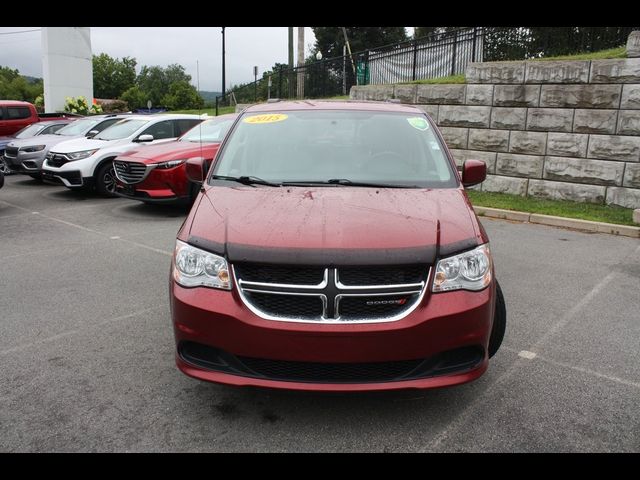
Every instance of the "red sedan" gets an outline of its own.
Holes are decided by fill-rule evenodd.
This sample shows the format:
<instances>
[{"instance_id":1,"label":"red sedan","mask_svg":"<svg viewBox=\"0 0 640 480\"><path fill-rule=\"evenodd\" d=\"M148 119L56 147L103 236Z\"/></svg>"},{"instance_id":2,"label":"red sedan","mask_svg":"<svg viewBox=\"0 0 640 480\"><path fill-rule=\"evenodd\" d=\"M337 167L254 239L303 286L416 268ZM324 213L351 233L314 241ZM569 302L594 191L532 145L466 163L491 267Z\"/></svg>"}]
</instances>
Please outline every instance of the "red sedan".
<instances>
[{"instance_id":1,"label":"red sedan","mask_svg":"<svg viewBox=\"0 0 640 480\"><path fill-rule=\"evenodd\" d=\"M199 185L189 182L186 175L185 164L188 158L201 157L210 165L218 150L220 144L226 133L237 117L237 114L228 114L203 122L187 132L176 141L150 146L141 145L138 149L129 151L113 160L117 179L116 195L149 203L191 203L197 193Z\"/></svg>"}]
</instances>

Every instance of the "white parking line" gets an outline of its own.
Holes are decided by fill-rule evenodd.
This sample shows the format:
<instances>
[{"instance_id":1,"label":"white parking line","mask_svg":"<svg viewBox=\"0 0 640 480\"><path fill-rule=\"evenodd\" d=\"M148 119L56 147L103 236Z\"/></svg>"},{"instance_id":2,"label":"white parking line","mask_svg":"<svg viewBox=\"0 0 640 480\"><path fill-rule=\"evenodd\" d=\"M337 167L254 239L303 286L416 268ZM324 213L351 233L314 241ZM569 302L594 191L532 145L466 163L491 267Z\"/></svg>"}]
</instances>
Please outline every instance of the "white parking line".
<instances>
[{"instance_id":1,"label":"white parking line","mask_svg":"<svg viewBox=\"0 0 640 480\"><path fill-rule=\"evenodd\" d=\"M523 363L516 359L503 374L496 378L494 382L486 388L482 395L488 395L476 402L470 404L459 414L457 418L432 439L421 451L428 452L437 449L451 434L459 429L471 419L473 412L482 407L492 398L490 394L499 385L508 380ZM578 302L563 315L531 348L531 353L539 351L542 344L564 326L604 288L613 278L616 272L612 271L599 282ZM575 367L550 360L546 360L550 363L569 368L585 373L589 373L597 377L621 383L630 386L637 386L636 382L610 376L579 367ZM640 251L640 245L628 256L635 257ZM501 346L504 348L517 354L521 352ZM620 259L619 265L624 263L627 257Z\"/></svg>"},{"instance_id":2,"label":"white parking line","mask_svg":"<svg viewBox=\"0 0 640 480\"><path fill-rule=\"evenodd\" d=\"M518 352L518 356L523 358L531 360L535 358L536 358L537 354L533 352L525 350L521 350L523 351Z\"/></svg>"},{"instance_id":3,"label":"white parking line","mask_svg":"<svg viewBox=\"0 0 640 480\"><path fill-rule=\"evenodd\" d=\"M163 305L159 306L156 306L141 310L125 315L100 321L85 328L73 329L39 340L9 348L0 352L0 356L6 355L12 353L30 348L41 344L48 343L89 330L96 327L106 324L128 319L149 312L162 308L167 308Z\"/></svg>"},{"instance_id":4,"label":"white parking line","mask_svg":"<svg viewBox=\"0 0 640 480\"><path fill-rule=\"evenodd\" d=\"M118 237L111 236L102 232L71 222L49 215L43 213L33 212L23 207L1 200L0 201L8 205L31 213L50 220L78 229L104 237L113 240L119 240L144 249L167 256L171 256L174 254L170 251L167 251L155 248L139 242Z\"/></svg>"}]
</instances>

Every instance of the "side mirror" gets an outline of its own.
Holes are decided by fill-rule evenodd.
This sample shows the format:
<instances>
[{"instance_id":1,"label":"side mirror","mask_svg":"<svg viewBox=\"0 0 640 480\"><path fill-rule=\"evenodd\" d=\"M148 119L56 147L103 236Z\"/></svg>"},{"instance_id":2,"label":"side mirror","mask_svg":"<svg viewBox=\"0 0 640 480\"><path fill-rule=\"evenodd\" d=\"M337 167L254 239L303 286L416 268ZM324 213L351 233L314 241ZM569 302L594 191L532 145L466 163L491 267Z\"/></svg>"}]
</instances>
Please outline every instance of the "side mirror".
<instances>
[{"instance_id":1,"label":"side mirror","mask_svg":"<svg viewBox=\"0 0 640 480\"><path fill-rule=\"evenodd\" d=\"M206 160L201 157L194 157L188 159L186 163L186 170L187 178L192 182L198 184L202 184L206 173Z\"/></svg>"},{"instance_id":2,"label":"side mirror","mask_svg":"<svg viewBox=\"0 0 640 480\"><path fill-rule=\"evenodd\" d=\"M153 135L147 134L142 134L144 135L140 135L136 140L138 142L152 142L154 139Z\"/></svg>"},{"instance_id":3,"label":"side mirror","mask_svg":"<svg viewBox=\"0 0 640 480\"><path fill-rule=\"evenodd\" d=\"M98 134L100 132L97 130L90 130L86 135L87 138L92 138Z\"/></svg>"},{"instance_id":4,"label":"side mirror","mask_svg":"<svg viewBox=\"0 0 640 480\"><path fill-rule=\"evenodd\" d=\"M483 182L486 178L486 165L484 161L470 159L465 161L462 168L462 182L464 187L472 186Z\"/></svg>"}]
</instances>

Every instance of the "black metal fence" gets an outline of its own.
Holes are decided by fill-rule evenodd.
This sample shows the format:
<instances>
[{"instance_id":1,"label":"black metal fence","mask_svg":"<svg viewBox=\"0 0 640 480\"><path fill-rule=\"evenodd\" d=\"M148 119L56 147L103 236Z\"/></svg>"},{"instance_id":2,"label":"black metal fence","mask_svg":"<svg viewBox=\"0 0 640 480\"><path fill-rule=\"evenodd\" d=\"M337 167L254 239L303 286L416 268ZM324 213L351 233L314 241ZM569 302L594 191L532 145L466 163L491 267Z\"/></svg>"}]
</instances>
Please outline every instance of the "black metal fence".
<instances>
[{"instance_id":1,"label":"black metal fence","mask_svg":"<svg viewBox=\"0 0 640 480\"><path fill-rule=\"evenodd\" d=\"M469 62L482 61L517 60L596 51L624 45L630 32L639 27L474 27L432 34L426 37L343 56L308 63L291 69L284 67L277 71L266 74L255 82L235 87L224 95L216 98L216 115L219 108L237 103L251 103L262 102L271 98L289 99L296 98L326 98L348 95L352 85L399 83L442 77L464 73Z\"/></svg>"},{"instance_id":2,"label":"black metal fence","mask_svg":"<svg viewBox=\"0 0 640 480\"><path fill-rule=\"evenodd\" d=\"M483 53L484 61L518 60L593 52L618 47L625 45L631 31L640 29L640 27L486 27L483 32L484 48Z\"/></svg>"}]
</instances>

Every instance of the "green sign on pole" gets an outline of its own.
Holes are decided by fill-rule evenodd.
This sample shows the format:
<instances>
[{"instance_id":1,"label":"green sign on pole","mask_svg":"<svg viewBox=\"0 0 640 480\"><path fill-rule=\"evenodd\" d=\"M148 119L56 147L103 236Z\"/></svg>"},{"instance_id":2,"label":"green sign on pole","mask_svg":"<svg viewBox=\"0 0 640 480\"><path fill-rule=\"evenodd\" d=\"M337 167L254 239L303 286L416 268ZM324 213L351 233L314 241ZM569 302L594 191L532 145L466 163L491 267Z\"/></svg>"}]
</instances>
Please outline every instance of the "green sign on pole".
<instances>
[{"instance_id":1,"label":"green sign on pole","mask_svg":"<svg viewBox=\"0 0 640 480\"><path fill-rule=\"evenodd\" d=\"M357 62L356 65L357 85L368 85L370 80L369 69L368 63L364 58L360 58Z\"/></svg>"}]
</instances>

